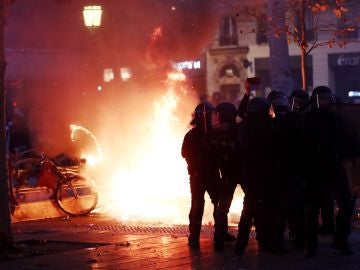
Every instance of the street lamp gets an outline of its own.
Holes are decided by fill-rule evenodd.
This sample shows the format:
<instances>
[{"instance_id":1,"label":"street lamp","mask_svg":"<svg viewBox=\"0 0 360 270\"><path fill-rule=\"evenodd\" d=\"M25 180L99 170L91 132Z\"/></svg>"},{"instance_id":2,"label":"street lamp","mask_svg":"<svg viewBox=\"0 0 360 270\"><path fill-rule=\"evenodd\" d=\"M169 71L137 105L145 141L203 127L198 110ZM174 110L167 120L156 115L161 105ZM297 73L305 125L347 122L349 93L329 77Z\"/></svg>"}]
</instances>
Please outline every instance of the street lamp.
<instances>
[{"instance_id":1,"label":"street lamp","mask_svg":"<svg viewBox=\"0 0 360 270\"><path fill-rule=\"evenodd\" d=\"M92 6L85 6L83 10L83 15L85 26L92 29L95 28L99 27L101 25L102 7L98 5L94 5Z\"/></svg>"},{"instance_id":2,"label":"street lamp","mask_svg":"<svg viewBox=\"0 0 360 270\"><path fill-rule=\"evenodd\" d=\"M91 48L89 52L90 52L91 59L90 60L92 68L92 72L94 72L94 78L97 78L96 73L97 75L99 64L98 66L97 60L98 57L96 49L97 47L97 38L95 29L99 28L101 24L102 8L100 5L93 4L93 5L84 6L83 10L83 14L84 24L90 31L91 40L93 44L93 48ZM102 90L98 88L99 91Z\"/></svg>"}]
</instances>

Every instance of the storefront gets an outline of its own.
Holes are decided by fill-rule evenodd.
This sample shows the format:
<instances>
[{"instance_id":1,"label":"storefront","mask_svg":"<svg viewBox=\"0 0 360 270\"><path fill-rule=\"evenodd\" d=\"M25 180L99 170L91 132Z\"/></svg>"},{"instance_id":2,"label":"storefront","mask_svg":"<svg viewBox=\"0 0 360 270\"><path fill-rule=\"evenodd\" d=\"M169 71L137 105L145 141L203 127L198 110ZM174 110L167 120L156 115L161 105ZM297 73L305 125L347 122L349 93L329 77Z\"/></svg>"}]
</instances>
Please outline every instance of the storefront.
<instances>
[{"instance_id":1,"label":"storefront","mask_svg":"<svg viewBox=\"0 0 360 270\"><path fill-rule=\"evenodd\" d=\"M343 101L350 101L358 102L355 100L360 100L360 53L346 53L342 54L329 54L328 59L329 67L331 76L329 77L333 80L332 84L334 87L335 94Z\"/></svg>"}]
</instances>

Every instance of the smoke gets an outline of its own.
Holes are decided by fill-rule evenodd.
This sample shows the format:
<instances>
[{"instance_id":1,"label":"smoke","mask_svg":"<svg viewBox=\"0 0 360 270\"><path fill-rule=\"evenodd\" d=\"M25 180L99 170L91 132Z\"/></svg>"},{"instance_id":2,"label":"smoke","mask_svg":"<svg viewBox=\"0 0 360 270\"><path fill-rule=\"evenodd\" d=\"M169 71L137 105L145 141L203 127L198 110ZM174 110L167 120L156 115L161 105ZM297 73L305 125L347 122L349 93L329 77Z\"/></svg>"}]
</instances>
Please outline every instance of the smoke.
<instances>
[{"instance_id":1,"label":"smoke","mask_svg":"<svg viewBox=\"0 0 360 270\"><path fill-rule=\"evenodd\" d=\"M174 205L164 213L164 221L181 223L186 220L190 201L186 165L180 154L182 140L188 128L192 112L198 101L188 82L168 82L167 75L172 69L170 62L175 61L190 60L200 57L205 47L211 42L217 26L217 15L212 1L200 0L162 0L102 1L103 13L102 27L91 32L82 25L82 1L72 1L68 4L59 5L49 0L18 1L11 5L7 19L6 46L12 53L7 55L8 66L7 80L21 80L23 86L8 90L11 97L25 113L32 135L34 147L52 156L62 153L77 157L85 151L94 151L94 143L83 134L78 134L74 143L70 137L70 123L84 126L95 135L104 154L104 159L100 165L91 169L86 173L95 178L101 192L108 195L99 197L106 200L100 205L112 207L112 212L122 216L141 214L146 205L160 211L160 207ZM103 68L112 68L115 73L116 81L105 85L100 74L93 72ZM118 74L120 67L130 67L133 77L127 82L119 81ZM145 196L142 192L166 199L156 206L148 202L154 198ZM141 208L128 210L125 206L136 205L138 199ZM126 199L121 201L121 207L113 202L120 198ZM103 86L100 92L95 85ZM154 216L161 219L158 212ZM159 28L159 35L154 35Z\"/></svg>"},{"instance_id":2,"label":"smoke","mask_svg":"<svg viewBox=\"0 0 360 270\"><path fill-rule=\"evenodd\" d=\"M31 126L36 147L54 153L64 147L64 151L69 151L68 143L63 144L68 130L64 127L70 122L79 121L87 124L89 115L98 124L104 120L99 114L105 107L110 111L103 114L108 116L120 112L127 111L127 115L137 114L138 110L146 112L153 97L147 96L143 93L161 89L172 61L190 60L200 56L203 50L210 42L216 28L216 18L211 1L191 0L150 0L116 1L106 0L102 1L103 11L102 27L91 33L82 25L82 1L69 1L69 4L59 4L51 0L42 0L24 1L18 0L11 5L7 19L6 36L6 47L10 49L18 49L17 55L8 58L8 77L17 77L18 73L27 79L29 72L31 83L24 81L24 88L8 93L25 111ZM117 87L121 91L108 91L104 97L106 89L101 93L97 92L93 85L102 79L98 71L102 68L112 68L117 78L120 67L130 67L133 72L133 82L119 86L107 86L113 90ZM16 57L24 59L23 51L31 51L40 55L13 65ZM152 39L153 30L160 27L162 34L157 40ZM64 49L70 52L61 59L56 58L56 53L63 53ZM88 74L92 66L96 67L98 73ZM132 104L131 108L119 109L125 104ZM139 104L145 95L147 101L143 104ZM61 141L61 145L56 145L56 141Z\"/></svg>"}]
</instances>

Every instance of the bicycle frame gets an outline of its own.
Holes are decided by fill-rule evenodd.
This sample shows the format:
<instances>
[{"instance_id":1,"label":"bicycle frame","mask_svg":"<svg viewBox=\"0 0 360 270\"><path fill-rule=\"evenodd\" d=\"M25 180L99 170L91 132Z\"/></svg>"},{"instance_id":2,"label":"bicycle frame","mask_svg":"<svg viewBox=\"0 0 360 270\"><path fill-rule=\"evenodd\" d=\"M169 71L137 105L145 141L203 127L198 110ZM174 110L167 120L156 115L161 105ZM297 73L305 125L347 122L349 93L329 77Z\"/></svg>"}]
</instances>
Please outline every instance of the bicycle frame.
<instances>
[{"instance_id":1,"label":"bicycle frame","mask_svg":"<svg viewBox=\"0 0 360 270\"><path fill-rule=\"evenodd\" d=\"M91 180L80 175L80 166L59 166L51 159L45 156L44 154L33 157L25 157L25 154L30 152L33 150L30 150L25 153L18 154L13 160L9 160L8 168L9 170L9 182L11 185L11 197L12 209L19 204L18 197L18 191L20 184L15 185L16 180L25 180L24 182L29 181L30 177L36 177L37 179L36 186L44 186L53 191L50 198L55 201L62 211L72 216L89 214L96 206L98 198L97 190ZM46 179L51 180L52 186L46 180ZM14 190L13 186L17 188Z\"/></svg>"}]
</instances>

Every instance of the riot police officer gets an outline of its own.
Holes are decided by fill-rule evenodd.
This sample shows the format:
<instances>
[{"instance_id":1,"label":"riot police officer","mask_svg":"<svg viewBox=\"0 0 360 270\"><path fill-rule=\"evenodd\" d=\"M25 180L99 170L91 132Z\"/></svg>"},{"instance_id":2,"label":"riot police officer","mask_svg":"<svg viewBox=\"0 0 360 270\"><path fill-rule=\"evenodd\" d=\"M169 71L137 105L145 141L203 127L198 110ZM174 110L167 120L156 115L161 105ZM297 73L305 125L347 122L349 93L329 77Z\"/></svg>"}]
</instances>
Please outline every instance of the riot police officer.
<instances>
[{"instance_id":1,"label":"riot police officer","mask_svg":"<svg viewBox=\"0 0 360 270\"><path fill-rule=\"evenodd\" d=\"M217 164L220 174L220 188L219 201L216 212L215 221L214 248L216 250L221 250L223 246L224 242L231 242L236 240L236 238L228 233L228 221L227 217L238 181L239 174L238 169L239 166L237 156L238 156L237 141L237 125L236 121L237 113L237 108L232 102L222 102L217 105L215 109L214 119L215 129L213 139L212 139L214 151L217 158Z\"/></svg>"},{"instance_id":2,"label":"riot police officer","mask_svg":"<svg viewBox=\"0 0 360 270\"><path fill-rule=\"evenodd\" d=\"M321 195L324 194L331 200L335 199L338 205L333 243L333 248L338 250L344 254L351 254L348 245L347 237L350 232L350 225L352 213L352 198L347 177L343 165L343 161L357 154L353 152L353 146L350 142L355 141L351 137L343 120L331 107L335 100L330 88L323 86L318 86L313 90L311 98L311 110L308 114L305 121L304 131L306 143L307 159L307 181L305 219L306 217L305 238L305 256L312 257L316 255L317 247L318 219L319 210L322 205ZM333 209L331 209L331 219L333 216Z\"/></svg>"},{"instance_id":3,"label":"riot police officer","mask_svg":"<svg viewBox=\"0 0 360 270\"><path fill-rule=\"evenodd\" d=\"M290 108L290 112L286 115L283 129L284 133L283 137L285 140L285 152L286 160L284 164L285 172L285 176L287 180L287 200L286 205L288 205L287 219L289 232L289 236L295 247L302 249L304 248L304 192L306 188L305 181L304 169L307 165L307 155L305 151L306 147L303 136L304 122L307 114L310 108L310 96L304 89L297 89L291 92L289 100Z\"/></svg>"},{"instance_id":4,"label":"riot police officer","mask_svg":"<svg viewBox=\"0 0 360 270\"><path fill-rule=\"evenodd\" d=\"M243 207L238 228L238 234L235 246L235 252L242 253L246 248L248 243L250 230L253 222L256 228L256 237L259 247L264 250L275 251L274 242L274 228L269 220L273 219L274 207L273 197L274 191L274 182L277 178L277 172L276 143L276 135L272 119L273 111L271 105L265 98L256 97L249 100L245 119L239 125L238 131L239 163L241 166L240 172L241 186L245 194L244 198ZM279 248L276 252L281 252Z\"/></svg>"},{"instance_id":5,"label":"riot police officer","mask_svg":"<svg viewBox=\"0 0 360 270\"><path fill-rule=\"evenodd\" d=\"M196 106L192 123L194 126L184 137L181 151L182 157L184 157L188 166L188 173L190 177L191 205L189 216L189 231L188 244L191 248L195 248L199 247L200 234L205 202L204 197L206 192L209 194L211 201L214 206L214 217L219 198L218 194L219 188L219 172L216 165L216 159L211 146L211 138L213 131L211 123L214 107L209 103L203 102Z\"/></svg>"}]
</instances>

